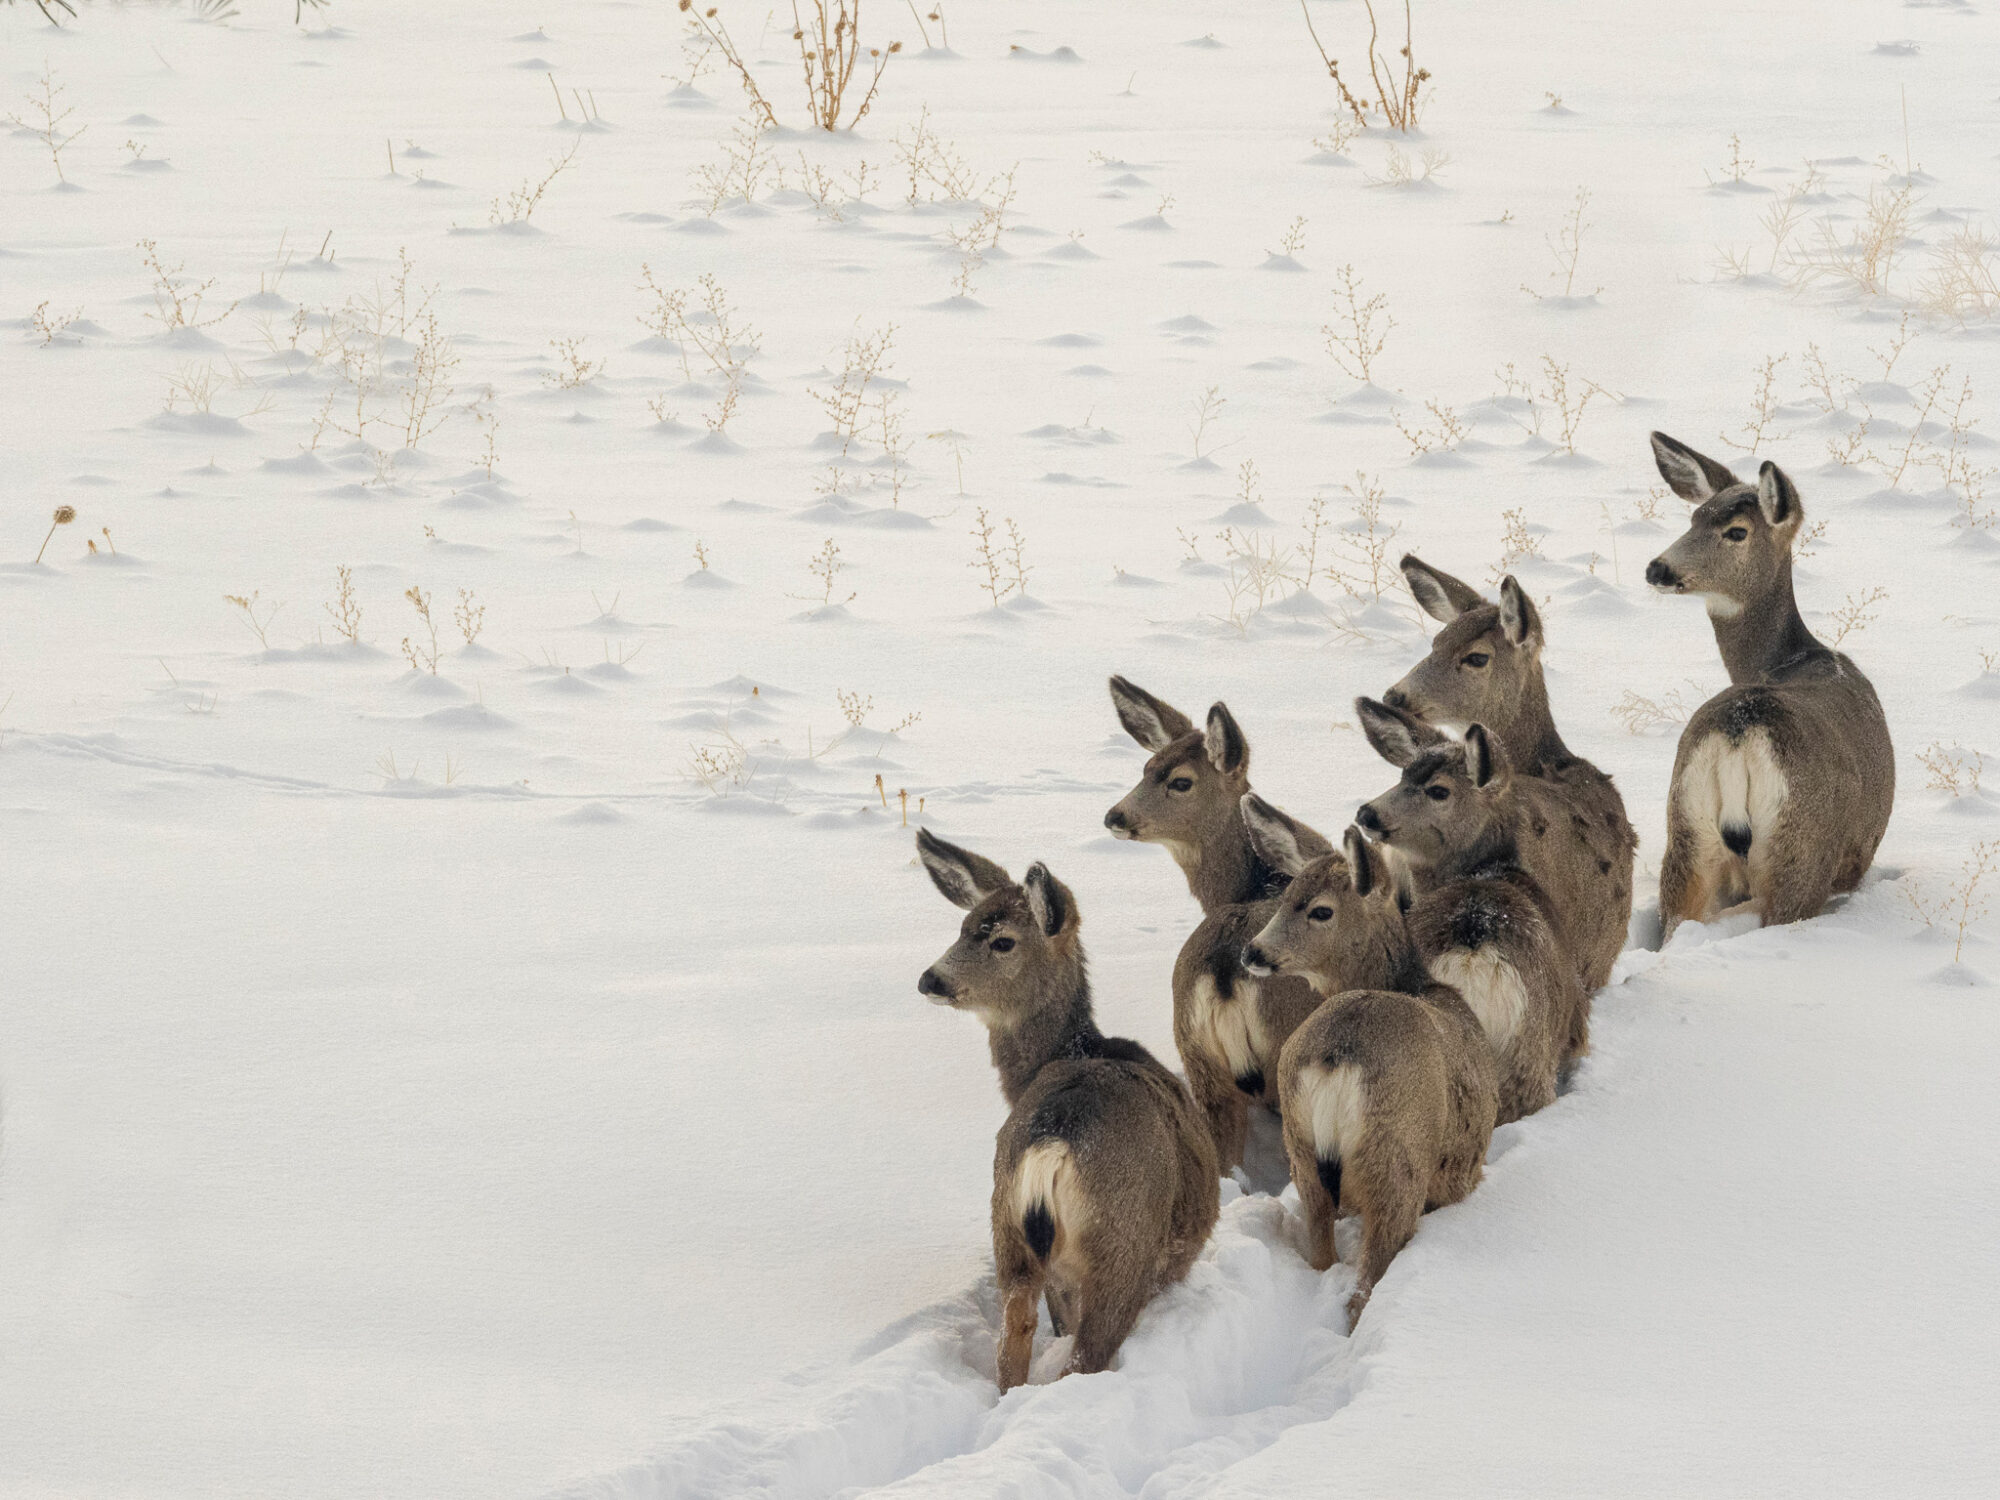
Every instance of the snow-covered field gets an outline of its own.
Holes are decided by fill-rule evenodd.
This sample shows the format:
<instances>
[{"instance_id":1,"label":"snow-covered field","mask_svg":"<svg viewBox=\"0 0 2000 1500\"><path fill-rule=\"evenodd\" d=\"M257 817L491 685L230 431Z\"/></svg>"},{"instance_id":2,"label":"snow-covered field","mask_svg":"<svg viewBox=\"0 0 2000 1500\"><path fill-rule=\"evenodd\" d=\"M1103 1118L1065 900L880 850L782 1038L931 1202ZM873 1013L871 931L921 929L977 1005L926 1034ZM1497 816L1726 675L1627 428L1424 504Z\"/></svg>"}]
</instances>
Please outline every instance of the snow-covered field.
<instances>
[{"instance_id":1,"label":"snow-covered field","mask_svg":"<svg viewBox=\"0 0 2000 1500\"><path fill-rule=\"evenodd\" d=\"M808 131L788 8L717 0L782 124L714 210L696 175L748 139L745 95L661 3L292 5L86 4L58 31L24 1L1 9L0 260L0 900L10 944L0 1003L0 1494L25 1496L1636 1495L1972 1495L2000 1468L1995 933L1961 871L1997 830L1978 755L2000 751L2000 543L1980 492L2000 390L2000 292L1972 234L2000 219L2000 42L1987 4L1573 6L1417 0L1417 60L1434 74L1420 137L1346 132L1297 7L946 0L948 32L868 0L864 36L905 43L856 131ZM1349 1268L1309 1272L1291 1200L1225 1183L1221 1226L1188 1281L1149 1309L1112 1372L996 1394L987 1196L1000 1101L979 1029L914 990L958 923L914 862L905 814L1019 871L1043 858L1078 895L1103 1024L1172 1057L1168 972L1198 914L1170 860L1100 827L1142 764L1103 687L1117 671L1194 713L1224 696L1250 736L1258 790L1331 834L1393 778L1350 721L1424 651L1428 630L1392 567L1403 549L1483 584L1509 565L1544 606L1554 707L1570 744L1617 776L1640 836L1640 906L1651 904L1678 721L1726 679L1698 604L1648 594L1641 571L1681 528L1644 441L1658 427L1740 467L1785 464L1816 528L1798 571L1801 608L1875 679L1898 745L1898 809L1868 884L1810 924L1686 930L1658 954L1643 910L1572 1090L1496 1138L1485 1184L1426 1221L1348 1337ZM1386 331L1366 387L1334 358L1344 267ZM894 329L843 445L829 416L850 346ZM1315 25L1357 85L1367 16L1358 0L1311 0ZM48 88L73 140L54 163L29 100ZM707 320L703 276L727 298L732 337ZM1871 212L1893 254L1860 264Z\"/></svg>"}]
</instances>

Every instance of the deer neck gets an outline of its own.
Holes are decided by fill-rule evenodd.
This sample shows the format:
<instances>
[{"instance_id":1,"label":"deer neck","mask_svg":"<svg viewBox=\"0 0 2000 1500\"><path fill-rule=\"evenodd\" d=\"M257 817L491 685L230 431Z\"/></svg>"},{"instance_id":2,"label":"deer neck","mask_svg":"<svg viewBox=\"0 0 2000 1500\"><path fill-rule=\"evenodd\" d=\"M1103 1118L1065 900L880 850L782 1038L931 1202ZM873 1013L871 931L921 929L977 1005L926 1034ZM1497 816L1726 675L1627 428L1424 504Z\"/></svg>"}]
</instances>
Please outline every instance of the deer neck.
<instances>
[{"instance_id":1,"label":"deer neck","mask_svg":"<svg viewBox=\"0 0 2000 1500\"><path fill-rule=\"evenodd\" d=\"M1719 650L1732 684L1761 682L1800 661L1829 652L1803 622L1795 601L1790 557L1786 557L1770 587L1743 605L1733 615L1709 614Z\"/></svg>"},{"instance_id":2,"label":"deer neck","mask_svg":"<svg viewBox=\"0 0 2000 1500\"><path fill-rule=\"evenodd\" d=\"M1544 678L1538 667L1522 691L1515 717L1502 733L1501 738L1510 760L1515 767L1530 774L1540 773L1546 766L1561 764L1572 758L1555 725Z\"/></svg>"},{"instance_id":3,"label":"deer neck","mask_svg":"<svg viewBox=\"0 0 2000 1500\"><path fill-rule=\"evenodd\" d=\"M1397 914L1393 920L1385 920L1364 935L1342 978L1344 989L1386 990L1415 995L1421 994L1432 980L1404 920Z\"/></svg>"},{"instance_id":4,"label":"deer neck","mask_svg":"<svg viewBox=\"0 0 2000 1500\"><path fill-rule=\"evenodd\" d=\"M1232 802L1211 824L1197 843L1170 845L1170 851L1184 873L1191 893L1206 915L1223 906L1262 899L1277 874L1254 853L1238 802Z\"/></svg>"},{"instance_id":5,"label":"deer neck","mask_svg":"<svg viewBox=\"0 0 2000 1500\"><path fill-rule=\"evenodd\" d=\"M1495 816L1479 834L1440 863L1435 870L1435 883L1442 884L1457 880L1491 878L1519 866L1518 844L1510 808L1507 813Z\"/></svg>"},{"instance_id":6,"label":"deer neck","mask_svg":"<svg viewBox=\"0 0 2000 1500\"><path fill-rule=\"evenodd\" d=\"M990 1050L1006 1102L1011 1108L1047 1063L1062 1059L1096 1056L1104 1037L1095 1023L1085 959L1081 948L1073 945L1071 952L1043 982L1036 1004L1010 1026L992 1028L989 1033Z\"/></svg>"}]
</instances>

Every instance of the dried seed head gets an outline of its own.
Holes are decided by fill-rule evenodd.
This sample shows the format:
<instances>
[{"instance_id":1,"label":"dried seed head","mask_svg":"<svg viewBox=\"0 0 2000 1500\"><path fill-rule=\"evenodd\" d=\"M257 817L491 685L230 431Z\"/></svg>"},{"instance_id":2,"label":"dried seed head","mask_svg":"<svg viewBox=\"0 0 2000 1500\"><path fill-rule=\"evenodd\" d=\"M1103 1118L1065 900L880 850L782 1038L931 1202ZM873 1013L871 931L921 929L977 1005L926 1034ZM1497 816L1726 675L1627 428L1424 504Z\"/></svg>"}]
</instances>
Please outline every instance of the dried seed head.
<instances>
[{"instance_id":1,"label":"dried seed head","mask_svg":"<svg viewBox=\"0 0 2000 1500\"><path fill-rule=\"evenodd\" d=\"M76 512L73 506L66 505L56 507L53 513L53 520L56 525L64 525L71 524L76 518Z\"/></svg>"}]
</instances>

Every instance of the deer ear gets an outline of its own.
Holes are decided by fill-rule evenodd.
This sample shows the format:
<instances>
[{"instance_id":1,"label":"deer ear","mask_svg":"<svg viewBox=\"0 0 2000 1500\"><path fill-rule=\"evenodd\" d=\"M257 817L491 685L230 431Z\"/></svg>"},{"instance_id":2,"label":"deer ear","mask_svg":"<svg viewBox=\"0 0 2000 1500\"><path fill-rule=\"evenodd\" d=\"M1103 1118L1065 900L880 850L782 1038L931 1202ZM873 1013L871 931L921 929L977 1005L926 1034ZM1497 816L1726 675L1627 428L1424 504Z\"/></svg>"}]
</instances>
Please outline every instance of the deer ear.
<instances>
[{"instance_id":1,"label":"deer ear","mask_svg":"<svg viewBox=\"0 0 2000 1500\"><path fill-rule=\"evenodd\" d=\"M1413 871L1407 860L1393 848L1379 844L1371 846L1380 857L1391 893L1399 911L1408 912L1414 903L1416 895Z\"/></svg>"},{"instance_id":2,"label":"deer ear","mask_svg":"<svg viewBox=\"0 0 2000 1500\"><path fill-rule=\"evenodd\" d=\"M919 829L916 842L919 856L937 889L953 905L969 910L995 892L1013 883L1004 869L988 859L936 837L927 829Z\"/></svg>"},{"instance_id":3,"label":"deer ear","mask_svg":"<svg viewBox=\"0 0 2000 1500\"><path fill-rule=\"evenodd\" d=\"M1449 623L1466 611L1480 606L1484 601L1477 591L1458 579L1424 563L1414 554L1405 554L1398 564L1414 597L1423 610L1441 623Z\"/></svg>"},{"instance_id":4,"label":"deer ear","mask_svg":"<svg viewBox=\"0 0 2000 1500\"><path fill-rule=\"evenodd\" d=\"M1421 750L1446 738L1441 731L1410 714L1369 698L1362 697L1355 700L1355 710L1368 742L1384 760L1400 769L1413 761Z\"/></svg>"},{"instance_id":5,"label":"deer ear","mask_svg":"<svg viewBox=\"0 0 2000 1500\"><path fill-rule=\"evenodd\" d=\"M1247 740L1224 703L1217 701L1209 710L1205 731L1205 750L1209 760L1220 773L1233 774L1246 771L1249 755Z\"/></svg>"},{"instance_id":6,"label":"deer ear","mask_svg":"<svg viewBox=\"0 0 2000 1500\"><path fill-rule=\"evenodd\" d=\"M1349 868L1350 880L1357 895L1365 897L1376 887L1380 872L1375 862L1371 847L1359 827L1351 824L1343 834L1343 853Z\"/></svg>"},{"instance_id":7,"label":"deer ear","mask_svg":"<svg viewBox=\"0 0 2000 1500\"><path fill-rule=\"evenodd\" d=\"M1156 753L1174 740L1190 732L1194 726L1186 715L1118 675L1109 679L1110 693L1121 724L1135 741L1150 752Z\"/></svg>"},{"instance_id":8,"label":"deer ear","mask_svg":"<svg viewBox=\"0 0 2000 1500\"><path fill-rule=\"evenodd\" d=\"M1474 723L1467 728L1465 739L1466 762L1468 773L1475 787L1484 788L1508 769L1504 750L1483 725Z\"/></svg>"},{"instance_id":9,"label":"deer ear","mask_svg":"<svg viewBox=\"0 0 2000 1500\"><path fill-rule=\"evenodd\" d=\"M1045 864L1038 861L1029 870L1023 882L1031 914L1045 936L1054 937L1077 920L1075 903L1068 889L1052 875Z\"/></svg>"},{"instance_id":10,"label":"deer ear","mask_svg":"<svg viewBox=\"0 0 2000 1500\"><path fill-rule=\"evenodd\" d=\"M1542 626L1538 611L1514 576L1509 574L1502 581L1500 589L1500 620L1503 632L1510 643L1518 647L1530 642L1538 647L1542 639Z\"/></svg>"},{"instance_id":11,"label":"deer ear","mask_svg":"<svg viewBox=\"0 0 2000 1500\"><path fill-rule=\"evenodd\" d=\"M1649 436L1659 471L1670 487L1683 499L1693 503L1706 501L1721 491L1740 482L1727 467L1656 430Z\"/></svg>"},{"instance_id":12,"label":"deer ear","mask_svg":"<svg viewBox=\"0 0 2000 1500\"><path fill-rule=\"evenodd\" d=\"M1768 524L1775 529L1790 527L1802 518L1802 503L1794 484L1776 464L1766 461L1760 467L1758 490L1759 506Z\"/></svg>"},{"instance_id":13,"label":"deer ear","mask_svg":"<svg viewBox=\"0 0 2000 1500\"><path fill-rule=\"evenodd\" d=\"M1322 836L1287 815L1254 793L1246 793L1239 805L1254 853L1269 867L1288 878L1296 877L1310 859L1329 850L1330 846Z\"/></svg>"}]
</instances>

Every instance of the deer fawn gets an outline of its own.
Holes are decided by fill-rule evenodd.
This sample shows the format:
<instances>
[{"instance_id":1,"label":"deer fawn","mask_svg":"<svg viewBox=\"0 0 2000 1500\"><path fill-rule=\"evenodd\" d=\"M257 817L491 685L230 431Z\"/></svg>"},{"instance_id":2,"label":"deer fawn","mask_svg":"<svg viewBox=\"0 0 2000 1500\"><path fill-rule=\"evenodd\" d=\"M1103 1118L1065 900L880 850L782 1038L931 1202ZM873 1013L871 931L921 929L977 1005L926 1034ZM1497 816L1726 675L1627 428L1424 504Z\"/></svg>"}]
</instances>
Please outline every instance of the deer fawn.
<instances>
[{"instance_id":1,"label":"deer fawn","mask_svg":"<svg viewBox=\"0 0 2000 1500\"><path fill-rule=\"evenodd\" d=\"M1587 1001L1571 955L1564 949L1547 895L1520 861L1517 838L1520 778L1512 774L1498 739L1474 723L1463 741L1429 746L1404 765L1398 785L1358 810L1357 823L1405 858L1429 886L1408 914L1412 937L1436 979L1455 988L1478 1017L1495 1055L1499 1084L1498 1123L1507 1123L1545 1107L1555 1098L1559 1068L1586 1029Z\"/></svg>"},{"instance_id":2,"label":"deer fawn","mask_svg":"<svg viewBox=\"0 0 2000 1500\"><path fill-rule=\"evenodd\" d=\"M1727 467L1656 431L1650 436L1659 471L1678 495L1696 505L1687 533L1647 566L1646 581L1659 591L1703 597L1731 686L1701 705L1680 735L1668 804L1668 841L1659 879L1663 938L1686 920L1707 921L1733 905L1748 905L1766 925L1799 920L1817 913L1832 893L1855 889L1873 858L1892 812L1895 772L1892 743L1877 693L1850 659L1816 639L1799 616L1792 584L1792 548L1803 519L1802 503L1792 482L1775 464L1764 462L1755 486L1739 480Z\"/></svg>"},{"instance_id":3,"label":"deer fawn","mask_svg":"<svg viewBox=\"0 0 2000 1500\"><path fill-rule=\"evenodd\" d=\"M1205 915L1179 951L1173 973L1174 1035L1191 1091L1207 1120L1223 1170L1242 1165L1250 1101L1278 1108L1276 1061L1287 1037L1320 1003L1308 984L1293 976L1258 978L1241 967L1243 944L1270 919L1272 894L1286 884L1254 848L1240 805L1249 790L1247 740L1224 704L1217 702L1199 731L1183 713L1115 675L1109 687L1121 721L1134 740L1153 753L1137 786L1105 815L1105 825L1118 837L1163 844L1180 865ZM1323 840L1314 853L1331 852Z\"/></svg>"},{"instance_id":4,"label":"deer fawn","mask_svg":"<svg viewBox=\"0 0 2000 1500\"><path fill-rule=\"evenodd\" d=\"M991 1224L1004 1323L997 1356L998 1385L1005 1392L1027 1379L1039 1302L1046 1291L1053 1327L1076 1336L1066 1373L1105 1370L1151 1296L1183 1278L1218 1218L1218 1172L1210 1138L1180 1082L1136 1042L1103 1036L1095 1024L1075 899L1040 862L1017 885L998 864L919 830L918 855L944 898L967 911L956 943L920 977L918 989L937 1003L972 1012L988 1027L991 1054L1010 1112L996 1139Z\"/></svg>"},{"instance_id":5,"label":"deer fawn","mask_svg":"<svg viewBox=\"0 0 2000 1500\"><path fill-rule=\"evenodd\" d=\"M1517 790L1524 814L1519 836L1521 862L1550 896L1587 993L1603 987L1625 942L1631 916L1635 836L1612 778L1568 749L1554 724L1543 669L1544 630L1539 612L1513 576L1503 578L1496 605L1456 578L1405 554L1399 565L1420 607L1445 626L1433 639L1429 656L1381 696L1383 704L1435 726L1481 723L1499 740L1520 779ZM1421 738L1363 720L1370 742L1393 763L1421 746Z\"/></svg>"},{"instance_id":6,"label":"deer fawn","mask_svg":"<svg viewBox=\"0 0 2000 1500\"><path fill-rule=\"evenodd\" d=\"M1321 839L1252 794L1242 808L1263 857L1292 878L1284 896L1243 955L1253 972L1302 976L1325 1000L1284 1044L1278 1066L1286 1151L1307 1223L1309 1263L1322 1272L1336 1262L1335 1219L1344 1204L1362 1219L1362 1257L1348 1309L1351 1328L1391 1260L1412 1237L1422 1212L1464 1199L1479 1182L1496 1115L1498 1091L1494 1054L1477 1018L1457 991L1430 978L1405 923L1413 895L1406 869L1349 827L1341 854L1307 852Z\"/></svg>"}]
</instances>

